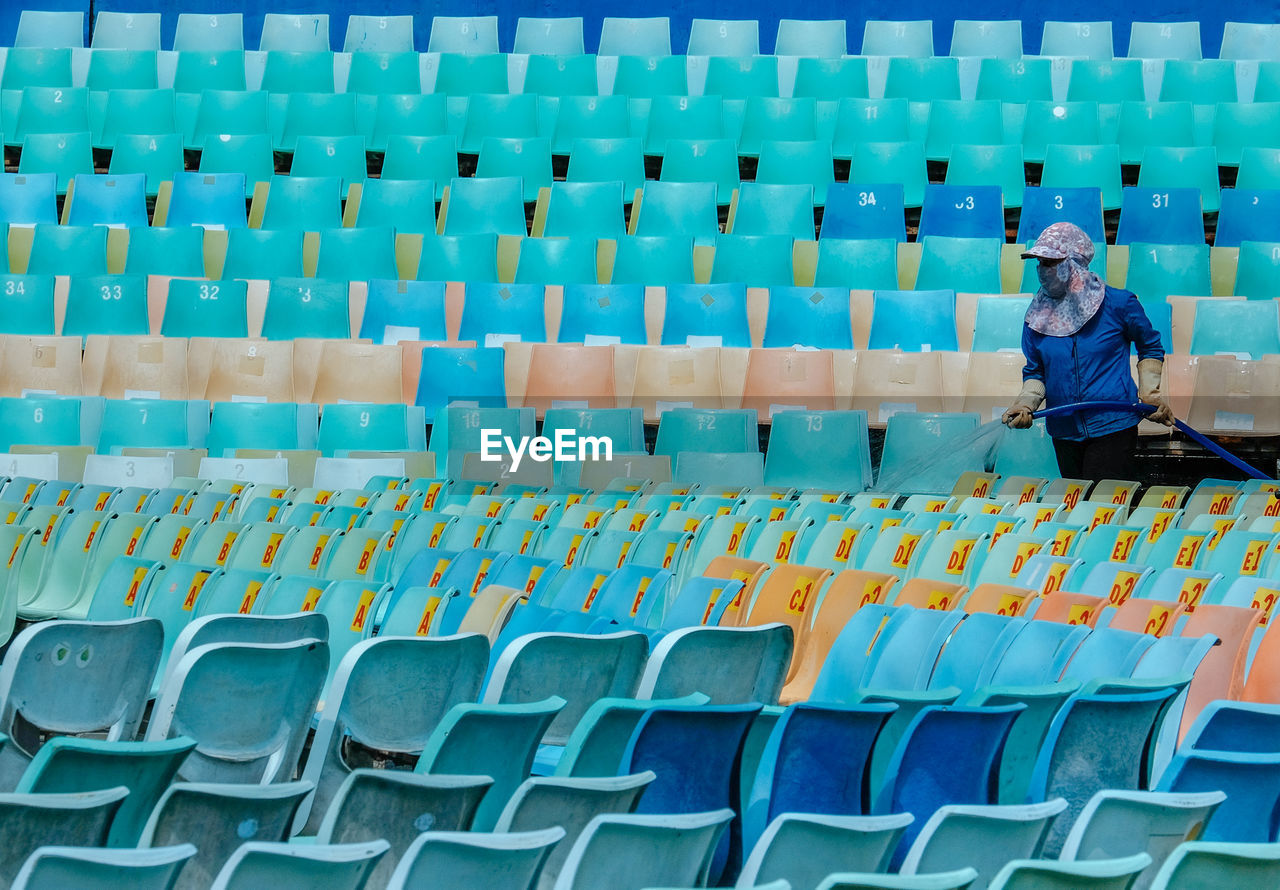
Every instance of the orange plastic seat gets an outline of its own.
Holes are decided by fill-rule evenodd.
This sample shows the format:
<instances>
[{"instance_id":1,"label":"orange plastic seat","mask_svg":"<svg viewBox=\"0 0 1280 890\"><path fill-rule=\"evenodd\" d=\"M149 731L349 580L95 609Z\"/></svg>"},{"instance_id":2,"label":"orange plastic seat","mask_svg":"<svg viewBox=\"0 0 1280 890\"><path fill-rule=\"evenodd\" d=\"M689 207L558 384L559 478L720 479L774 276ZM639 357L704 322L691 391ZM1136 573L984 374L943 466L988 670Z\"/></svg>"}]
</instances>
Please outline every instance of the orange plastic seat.
<instances>
[{"instance_id":1,"label":"orange plastic seat","mask_svg":"<svg viewBox=\"0 0 1280 890\"><path fill-rule=\"evenodd\" d=\"M1263 613L1258 609L1200 604L1190 615L1179 636L1192 638L1212 634L1220 640L1220 644L1212 647L1197 669L1189 688L1178 739L1183 736L1204 706L1217 699L1239 699L1243 691L1248 655L1253 632L1262 620Z\"/></svg>"},{"instance_id":2,"label":"orange plastic seat","mask_svg":"<svg viewBox=\"0 0 1280 890\"><path fill-rule=\"evenodd\" d=\"M894 606L909 605L917 608L950 611L958 607L968 590L967 585L957 584L917 577L908 580L897 592L893 600Z\"/></svg>"},{"instance_id":3,"label":"orange plastic seat","mask_svg":"<svg viewBox=\"0 0 1280 890\"><path fill-rule=\"evenodd\" d=\"M981 612L1014 616L1022 615L1037 595L1035 589L1011 585L988 583L983 583L974 588L962 605L963 610L971 614Z\"/></svg>"},{"instance_id":4,"label":"orange plastic seat","mask_svg":"<svg viewBox=\"0 0 1280 890\"><path fill-rule=\"evenodd\" d=\"M741 626L757 626L774 622L784 623L792 628L794 636L793 654L788 673L788 679L794 676L798 669L802 652L807 642L812 611L820 591L833 573L828 569L780 563L759 584L760 589L745 619L740 621Z\"/></svg>"},{"instance_id":5,"label":"orange plastic seat","mask_svg":"<svg viewBox=\"0 0 1280 890\"><path fill-rule=\"evenodd\" d=\"M1175 624L1186 611L1186 604L1182 603L1130 597L1123 602L1117 609L1108 626L1116 629L1149 634L1160 637L1172 634Z\"/></svg>"},{"instance_id":6,"label":"orange plastic seat","mask_svg":"<svg viewBox=\"0 0 1280 890\"><path fill-rule=\"evenodd\" d=\"M1042 597L1039 607L1032 617L1035 620L1045 620L1072 625L1081 625L1094 627L1101 612L1107 601L1103 598L1068 592L1058 590Z\"/></svg>"},{"instance_id":7,"label":"orange plastic seat","mask_svg":"<svg viewBox=\"0 0 1280 890\"><path fill-rule=\"evenodd\" d=\"M743 588L735 599L727 606L722 614L720 625L728 627L742 626L759 581L768 571L770 567L767 563L725 555L714 557L703 570L703 576L742 581Z\"/></svg>"}]
</instances>

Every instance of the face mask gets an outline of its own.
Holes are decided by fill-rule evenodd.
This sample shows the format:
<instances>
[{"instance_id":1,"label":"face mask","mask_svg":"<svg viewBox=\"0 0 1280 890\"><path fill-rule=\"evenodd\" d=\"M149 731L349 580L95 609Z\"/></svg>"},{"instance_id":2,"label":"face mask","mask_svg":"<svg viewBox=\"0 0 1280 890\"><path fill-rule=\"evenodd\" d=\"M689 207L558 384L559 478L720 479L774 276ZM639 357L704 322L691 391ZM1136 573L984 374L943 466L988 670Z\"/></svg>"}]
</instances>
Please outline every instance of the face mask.
<instances>
[{"instance_id":1,"label":"face mask","mask_svg":"<svg viewBox=\"0 0 1280 890\"><path fill-rule=\"evenodd\" d=\"M1069 261L1063 261L1050 266L1043 264L1038 265L1037 272L1040 285L1048 296L1054 299L1060 299L1066 295L1071 273Z\"/></svg>"}]
</instances>

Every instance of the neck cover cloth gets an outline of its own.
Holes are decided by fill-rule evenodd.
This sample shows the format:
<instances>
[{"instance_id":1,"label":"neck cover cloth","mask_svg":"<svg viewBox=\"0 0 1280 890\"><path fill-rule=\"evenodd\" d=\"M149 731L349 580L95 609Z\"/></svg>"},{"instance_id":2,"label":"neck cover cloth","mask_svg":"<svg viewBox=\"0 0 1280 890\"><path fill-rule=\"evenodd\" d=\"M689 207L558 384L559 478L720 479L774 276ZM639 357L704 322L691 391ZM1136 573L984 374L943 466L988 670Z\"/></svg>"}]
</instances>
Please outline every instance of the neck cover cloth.
<instances>
[{"instance_id":1,"label":"neck cover cloth","mask_svg":"<svg viewBox=\"0 0 1280 890\"><path fill-rule=\"evenodd\" d=\"M1095 315L1105 296L1105 283L1087 266L1094 256L1094 246L1083 230L1071 223L1058 222L1045 229L1034 244L1022 257L1062 261L1052 266L1041 265L1038 271L1041 285L1028 307L1024 322L1032 329L1047 336L1069 336L1074 334Z\"/></svg>"}]
</instances>

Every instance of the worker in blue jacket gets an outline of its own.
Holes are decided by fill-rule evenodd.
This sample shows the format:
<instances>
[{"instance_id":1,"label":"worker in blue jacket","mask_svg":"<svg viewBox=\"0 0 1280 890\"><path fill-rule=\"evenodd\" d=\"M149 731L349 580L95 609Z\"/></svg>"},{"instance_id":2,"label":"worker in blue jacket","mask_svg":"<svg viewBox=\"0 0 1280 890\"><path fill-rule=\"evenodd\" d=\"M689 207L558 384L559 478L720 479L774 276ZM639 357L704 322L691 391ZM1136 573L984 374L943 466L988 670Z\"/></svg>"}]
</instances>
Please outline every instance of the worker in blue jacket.
<instances>
[{"instance_id":1,"label":"worker in blue jacket","mask_svg":"<svg viewBox=\"0 0 1280 890\"><path fill-rule=\"evenodd\" d=\"M1088 268L1095 250L1087 234L1072 223L1061 222L1049 226L1022 257L1038 259L1039 288L1027 309L1021 344L1025 359L1022 391L1003 417L1004 423L1017 430L1031 427L1033 414L1043 403L1049 407L1087 401L1144 402L1157 407L1147 418L1171 427L1174 416L1160 389L1164 354L1159 337L1134 293L1109 286ZM1132 462L1140 414L1111 410L1050 417L1046 421L1063 478L1093 479L1134 479ZM1130 367L1131 344L1136 347L1138 379L1136 387Z\"/></svg>"}]
</instances>

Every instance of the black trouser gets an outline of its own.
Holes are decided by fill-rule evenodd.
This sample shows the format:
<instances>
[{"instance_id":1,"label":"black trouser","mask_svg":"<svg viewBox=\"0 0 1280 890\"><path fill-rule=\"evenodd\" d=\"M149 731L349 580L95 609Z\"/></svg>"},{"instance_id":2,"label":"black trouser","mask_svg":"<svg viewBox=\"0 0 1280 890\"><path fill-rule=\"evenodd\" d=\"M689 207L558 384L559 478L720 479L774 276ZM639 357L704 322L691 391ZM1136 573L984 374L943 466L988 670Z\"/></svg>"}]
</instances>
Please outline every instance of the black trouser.
<instances>
[{"instance_id":1,"label":"black trouser","mask_svg":"<svg viewBox=\"0 0 1280 890\"><path fill-rule=\"evenodd\" d=\"M1104 479L1136 480L1133 456L1137 442L1137 425L1114 433L1079 441L1054 439L1054 446L1061 477L1096 481Z\"/></svg>"}]
</instances>

